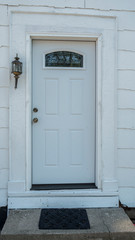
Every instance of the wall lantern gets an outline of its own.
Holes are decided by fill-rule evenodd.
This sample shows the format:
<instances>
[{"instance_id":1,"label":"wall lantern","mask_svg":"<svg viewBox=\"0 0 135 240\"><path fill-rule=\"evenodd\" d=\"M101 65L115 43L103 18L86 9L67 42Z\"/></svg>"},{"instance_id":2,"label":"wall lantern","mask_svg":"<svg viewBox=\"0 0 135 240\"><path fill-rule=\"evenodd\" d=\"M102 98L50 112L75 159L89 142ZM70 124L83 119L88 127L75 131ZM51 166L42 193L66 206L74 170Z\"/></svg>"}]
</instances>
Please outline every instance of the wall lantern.
<instances>
[{"instance_id":1,"label":"wall lantern","mask_svg":"<svg viewBox=\"0 0 135 240\"><path fill-rule=\"evenodd\" d=\"M15 90L17 87L18 79L20 74L22 74L22 62L19 61L19 58L17 53L14 61L12 61L12 73L14 74L15 82Z\"/></svg>"}]
</instances>

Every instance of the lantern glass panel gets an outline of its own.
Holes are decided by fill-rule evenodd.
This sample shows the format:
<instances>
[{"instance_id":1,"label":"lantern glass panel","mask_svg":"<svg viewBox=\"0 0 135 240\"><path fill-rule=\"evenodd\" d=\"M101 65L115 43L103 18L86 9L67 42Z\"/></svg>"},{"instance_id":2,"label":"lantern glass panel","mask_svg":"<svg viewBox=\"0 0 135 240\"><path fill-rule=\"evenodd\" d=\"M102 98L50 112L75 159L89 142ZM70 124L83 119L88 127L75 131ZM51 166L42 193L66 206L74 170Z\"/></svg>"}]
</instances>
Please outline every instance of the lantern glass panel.
<instances>
[{"instance_id":1,"label":"lantern glass panel","mask_svg":"<svg viewBox=\"0 0 135 240\"><path fill-rule=\"evenodd\" d=\"M22 63L19 63L17 66L18 72L21 73L22 73Z\"/></svg>"},{"instance_id":2,"label":"lantern glass panel","mask_svg":"<svg viewBox=\"0 0 135 240\"><path fill-rule=\"evenodd\" d=\"M13 62L12 65L12 73L16 73L17 75L17 73L21 74L22 72L22 63L18 62L20 63Z\"/></svg>"}]
</instances>

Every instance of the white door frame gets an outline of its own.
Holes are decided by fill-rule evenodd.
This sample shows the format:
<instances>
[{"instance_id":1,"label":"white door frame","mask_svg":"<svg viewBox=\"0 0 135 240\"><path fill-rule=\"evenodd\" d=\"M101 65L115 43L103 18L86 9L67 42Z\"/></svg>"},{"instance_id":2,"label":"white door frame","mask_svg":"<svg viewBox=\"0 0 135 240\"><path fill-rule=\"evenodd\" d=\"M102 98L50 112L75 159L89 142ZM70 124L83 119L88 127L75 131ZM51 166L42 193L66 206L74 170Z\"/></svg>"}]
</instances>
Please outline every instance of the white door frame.
<instances>
[{"instance_id":1,"label":"white door frame","mask_svg":"<svg viewBox=\"0 0 135 240\"><path fill-rule=\"evenodd\" d=\"M83 9L57 9L45 7L30 7L24 6L19 8L15 6L8 7L9 12L10 46L10 63L12 62L17 52L23 64L23 72L20 77L17 90L14 89L14 77L11 75L10 95L9 139L9 170L8 193L8 208L25 208L58 207L118 207L118 192L117 169L117 78L116 70L117 66L117 18L107 13L95 11ZM99 189L52 191L31 191L31 136L31 103L32 63L31 59L32 49L32 39L39 39L96 41L96 175L95 183Z\"/></svg>"},{"instance_id":2,"label":"white door frame","mask_svg":"<svg viewBox=\"0 0 135 240\"><path fill-rule=\"evenodd\" d=\"M28 103L26 109L26 164L27 168L26 171L26 191L30 190L32 183L32 178L31 180L32 172L32 155L31 157L32 149L32 143L31 138L32 132L31 127L32 129L31 120L32 119L31 112L32 103L30 97L32 93L32 60L31 56L32 56L32 40L35 39L54 40L52 41L59 40L63 40L70 41L68 40L85 41L95 41L96 43L96 80L95 78L96 84L96 107L95 105L96 113L96 141L95 145L96 147L95 152L96 150L95 172L95 183L99 190L101 187L101 177L100 179L101 173L101 120L101 105L99 105L99 102L101 102L101 50L102 36L101 34L97 34L88 36L82 35L78 35L66 36L66 34L59 34L59 35L54 33L50 35L49 33L47 34L27 34L27 38L26 53L27 53L26 58L27 65L26 66L27 77L26 80L26 98ZM28 61L28 59L31 59L31 60L31 61Z\"/></svg>"}]
</instances>

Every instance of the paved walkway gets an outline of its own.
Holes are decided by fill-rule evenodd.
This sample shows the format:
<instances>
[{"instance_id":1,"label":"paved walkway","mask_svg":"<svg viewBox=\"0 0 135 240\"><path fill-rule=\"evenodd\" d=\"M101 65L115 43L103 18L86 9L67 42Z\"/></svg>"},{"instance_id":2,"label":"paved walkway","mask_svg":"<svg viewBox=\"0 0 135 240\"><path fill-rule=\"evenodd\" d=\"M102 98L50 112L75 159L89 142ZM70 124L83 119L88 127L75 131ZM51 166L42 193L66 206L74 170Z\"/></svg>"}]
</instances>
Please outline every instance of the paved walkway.
<instances>
[{"instance_id":1,"label":"paved walkway","mask_svg":"<svg viewBox=\"0 0 135 240\"><path fill-rule=\"evenodd\" d=\"M1 236L3 240L61 240L117 240L135 240L135 228L134 226L122 208L104 208L100 209L87 209L87 212L91 227L91 229L87 230L39 230L38 225L40 214L41 209L19 210L10 210L6 223L2 231Z\"/></svg>"}]
</instances>

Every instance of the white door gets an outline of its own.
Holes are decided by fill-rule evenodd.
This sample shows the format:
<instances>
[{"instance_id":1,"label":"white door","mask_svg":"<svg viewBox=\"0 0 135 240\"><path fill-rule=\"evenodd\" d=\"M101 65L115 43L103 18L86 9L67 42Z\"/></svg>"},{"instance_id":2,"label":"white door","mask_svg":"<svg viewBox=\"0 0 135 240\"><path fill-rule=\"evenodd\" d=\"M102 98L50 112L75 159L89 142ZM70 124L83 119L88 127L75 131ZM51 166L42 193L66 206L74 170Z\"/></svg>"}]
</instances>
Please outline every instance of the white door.
<instances>
[{"instance_id":1,"label":"white door","mask_svg":"<svg viewBox=\"0 0 135 240\"><path fill-rule=\"evenodd\" d=\"M55 41L33 40L33 102L33 119L37 118L39 122L33 123L33 172L32 180L33 184L63 184L94 183L95 146L95 42L65 41ZM34 112L34 108L38 108L38 112Z\"/></svg>"}]
</instances>

